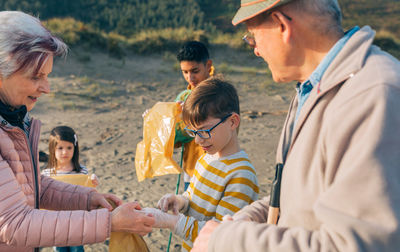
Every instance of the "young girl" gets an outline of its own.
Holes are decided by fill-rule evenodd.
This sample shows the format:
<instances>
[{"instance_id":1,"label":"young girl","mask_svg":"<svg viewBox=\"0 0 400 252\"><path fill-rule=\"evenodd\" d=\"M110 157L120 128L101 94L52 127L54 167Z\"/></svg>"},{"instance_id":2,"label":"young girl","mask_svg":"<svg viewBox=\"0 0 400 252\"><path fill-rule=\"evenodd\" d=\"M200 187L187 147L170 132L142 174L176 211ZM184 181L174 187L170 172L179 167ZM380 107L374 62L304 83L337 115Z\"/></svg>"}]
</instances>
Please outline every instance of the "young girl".
<instances>
[{"instance_id":1,"label":"young girl","mask_svg":"<svg viewBox=\"0 0 400 252\"><path fill-rule=\"evenodd\" d=\"M50 134L49 143L49 160L46 169L42 171L42 174L48 176L52 176L70 174L88 174L87 168L79 163L79 148L78 139L76 134L73 129L67 126L60 126L53 128ZM83 246L75 246L73 247L54 247L55 252L80 252L84 251ZM92 174L91 179L94 186L97 186L99 183L97 176L94 174Z\"/></svg>"}]
</instances>

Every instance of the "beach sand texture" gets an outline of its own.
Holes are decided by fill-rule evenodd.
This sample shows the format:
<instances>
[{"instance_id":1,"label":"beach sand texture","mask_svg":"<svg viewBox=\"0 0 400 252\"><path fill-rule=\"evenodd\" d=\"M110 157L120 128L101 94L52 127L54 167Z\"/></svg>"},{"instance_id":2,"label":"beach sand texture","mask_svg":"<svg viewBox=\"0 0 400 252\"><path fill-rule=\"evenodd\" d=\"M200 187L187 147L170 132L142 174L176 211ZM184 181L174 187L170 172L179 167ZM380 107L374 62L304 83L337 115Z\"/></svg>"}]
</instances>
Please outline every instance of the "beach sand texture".
<instances>
[{"instance_id":1,"label":"beach sand texture","mask_svg":"<svg viewBox=\"0 0 400 252\"><path fill-rule=\"evenodd\" d=\"M67 125L75 129L79 139L81 162L99 177L100 183L98 190L105 193L112 193L127 201L138 200L143 207L155 207L160 197L167 193L174 193L176 185L177 175L167 175L146 180L140 183L137 181L134 163L136 145L142 138L143 123L142 112L150 108L158 101L173 101L176 95L186 87L174 55L170 53L149 56L127 55L124 60L115 59L101 53L89 53L84 50L73 49L66 60L57 59L50 79L52 93L40 98L30 115L42 121L41 139L39 149L48 153L48 139L50 130L55 126ZM241 104L240 146L247 152L257 171L260 187L260 197L267 196L274 173L275 151L290 99L294 94L294 84L274 84L268 72L267 66L262 59L256 58L251 51L237 51L212 47L210 51L217 72L224 74L226 80L230 81L238 90ZM166 251L169 234L168 230L155 229L144 237L151 251ZM85 246L85 251L108 251L107 242ZM173 236L170 251L180 251L181 238ZM175 150L174 158L179 159L179 150ZM51 248L44 248L40 251L52 251Z\"/></svg>"}]
</instances>

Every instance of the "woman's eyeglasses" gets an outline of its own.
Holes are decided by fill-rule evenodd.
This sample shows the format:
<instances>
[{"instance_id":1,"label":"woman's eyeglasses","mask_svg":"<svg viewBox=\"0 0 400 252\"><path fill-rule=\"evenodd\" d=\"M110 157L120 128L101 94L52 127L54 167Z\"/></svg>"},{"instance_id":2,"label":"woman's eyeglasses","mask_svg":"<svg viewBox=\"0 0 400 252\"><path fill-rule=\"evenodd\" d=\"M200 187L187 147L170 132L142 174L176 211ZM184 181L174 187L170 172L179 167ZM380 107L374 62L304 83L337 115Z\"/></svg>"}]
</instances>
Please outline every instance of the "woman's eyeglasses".
<instances>
[{"instance_id":1,"label":"woman's eyeglasses","mask_svg":"<svg viewBox=\"0 0 400 252\"><path fill-rule=\"evenodd\" d=\"M190 129L187 127L184 128L185 131L189 136L194 137L197 135L201 138L203 139L207 139L211 138L211 131L217 127L220 124L227 120L232 114L232 113L228 115L223 117L217 124L213 126L209 129L205 130L194 130Z\"/></svg>"}]
</instances>

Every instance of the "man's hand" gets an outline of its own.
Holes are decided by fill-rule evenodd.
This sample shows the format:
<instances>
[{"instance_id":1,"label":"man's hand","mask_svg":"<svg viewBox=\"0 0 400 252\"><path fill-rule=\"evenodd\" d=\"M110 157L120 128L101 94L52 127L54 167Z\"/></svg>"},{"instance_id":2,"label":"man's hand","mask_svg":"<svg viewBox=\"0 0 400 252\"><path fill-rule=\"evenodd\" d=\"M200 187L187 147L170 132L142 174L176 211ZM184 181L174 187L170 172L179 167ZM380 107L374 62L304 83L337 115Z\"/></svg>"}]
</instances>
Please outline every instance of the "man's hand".
<instances>
[{"instance_id":1,"label":"man's hand","mask_svg":"<svg viewBox=\"0 0 400 252\"><path fill-rule=\"evenodd\" d=\"M203 252L208 250L208 246L209 240L213 231L221 224L215 221L211 220L207 222L206 223L206 224L201 230L193 245L194 245L191 251L194 252Z\"/></svg>"},{"instance_id":2,"label":"man's hand","mask_svg":"<svg viewBox=\"0 0 400 252\"><path fill-rule=\"evenodd\" d=\"M153 226L155 222L155 218L151 214L147 214L137 210L142 210L138 202L129 202L121 205L112 211L111 218L111 232L122 232L135 233L143 236L151 231Z\"/></svg>"},{"instance_id":3,"label":"man's hand","mask_svg":"<svg viewBox=\"0 0 400 252\"><path fill-rule=\"evenodd\" d=\"M117 207L121 205L123 203L121 199L120 199L116 196L112 194L103 194L95 191L90 193L89 206L89 210L91 210L101 208L106 208L110 211L112 211L114 207L107 201L110 201Z\"/></svg>"}]
</instances>

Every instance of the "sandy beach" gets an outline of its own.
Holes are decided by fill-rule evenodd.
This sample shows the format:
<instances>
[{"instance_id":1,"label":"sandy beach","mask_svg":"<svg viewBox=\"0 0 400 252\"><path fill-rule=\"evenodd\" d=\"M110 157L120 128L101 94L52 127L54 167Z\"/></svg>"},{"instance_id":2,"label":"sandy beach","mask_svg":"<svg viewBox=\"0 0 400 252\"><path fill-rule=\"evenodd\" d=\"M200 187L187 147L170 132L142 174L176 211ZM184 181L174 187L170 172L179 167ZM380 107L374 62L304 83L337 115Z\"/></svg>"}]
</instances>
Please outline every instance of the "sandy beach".
<instances>
[{"instance_id":1,"label":"sandy beach","mask_svg":"<svg viewBox=\"0 0 400 252\"><path fill-rule=\"evenodd\" d=\"M173 193L176 185L177 175L167 175L138 182L134 164L136 145L142 138L143 123L142 112L151 107L158 101L172 101L178 93L186 87L174 55L170 53L149 56L129 55L122 60L111 58L105 54L73 49L66 60L57 59L50 79L52 93L41 97L30 115L42 121L41 139L39 149L48 153L48 139L50 130L55 126L67 125L75 129L78 135L82 165L86 165L91 173L95 173L99 177L100 183L98 190L105 193L114 193L125 201L138 200L143 207L154 207L161 196L168 192ZM223 74L237 89L240 97L241 107L240 145L248 154L257 171L260 187L260 197L264 197L268 194L271 181L274 175L275 150L286 113L291 98L294 94L294 86L290 84L274 84L263 60L255 57L251 51L237 51L213 47L209 49L217 72ZM170 231L155 229L150 234L144 237L151 251L166 251ZM108 251L107 242L101 244L85 245L85 251ZM181 238L173 237L170 251L180 251ZM180 150L176 150L174 157L178 160ZM52 251L49 247L41 251Z\"/></svg>"}]
</instances>

